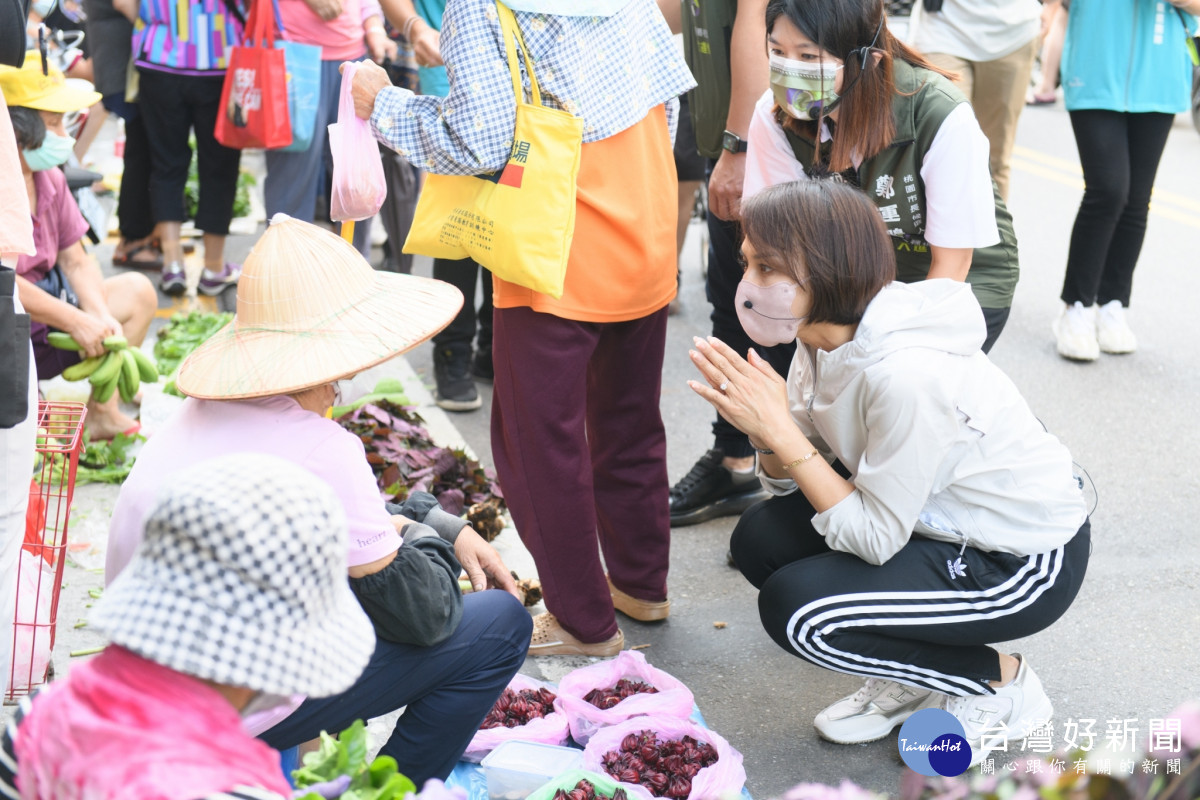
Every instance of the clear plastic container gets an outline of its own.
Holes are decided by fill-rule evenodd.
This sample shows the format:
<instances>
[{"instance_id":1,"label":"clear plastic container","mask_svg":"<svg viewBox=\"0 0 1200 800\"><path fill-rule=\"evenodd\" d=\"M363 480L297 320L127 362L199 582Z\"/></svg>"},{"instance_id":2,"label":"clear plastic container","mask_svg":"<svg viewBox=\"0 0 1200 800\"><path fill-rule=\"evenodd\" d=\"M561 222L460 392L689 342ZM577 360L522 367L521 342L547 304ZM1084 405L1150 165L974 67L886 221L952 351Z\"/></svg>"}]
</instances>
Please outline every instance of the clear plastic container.
<instances>
[{"instance_id":1,"label":"clear plastic container","mask_svg":"<svg viewBox=\"0 0 1200 800\"><path fill-rule=\"evenodd\" d=\"M579 749L518 741L508 741L500 745L483 759L481 763L486 777L489 800L523 800L540 787L561 774L580 767L583 753Z\"/></svg>"}]
</instances>

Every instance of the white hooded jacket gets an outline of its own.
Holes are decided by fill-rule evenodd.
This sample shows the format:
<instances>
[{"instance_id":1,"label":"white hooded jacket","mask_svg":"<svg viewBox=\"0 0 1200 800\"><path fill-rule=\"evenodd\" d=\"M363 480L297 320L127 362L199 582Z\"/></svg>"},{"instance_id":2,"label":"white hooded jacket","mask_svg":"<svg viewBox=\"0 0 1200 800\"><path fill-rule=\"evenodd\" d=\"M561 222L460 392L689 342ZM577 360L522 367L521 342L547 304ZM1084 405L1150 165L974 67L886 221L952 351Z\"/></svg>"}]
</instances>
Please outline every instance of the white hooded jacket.
<instances>
[{"instance_id":1,"label":"white hooded jacket","mask_svg":"<svg viewBox=\"0 0 1200 800\"><path fill-rule=\"evenodd\" d=\"M964 543L981 550L1027 555L1053 550L1072 538L1087 516L1068 450L1040 424L1010 379L980 351L986 332L982 314L968 284L941 279L909 284L895 282L883 288L868 306L852 341L830 352L812 350L800 343L789 372L788 391L793 419L824 456L840 460L850 471L855 490L835 506L814 516L811 522L832 549L852 553L873 564L883 564L907 543L913 533L932 539ZM776 496L797 490L794 481L769 478L759 469L764 486Z\"/></svg>"}]
</instances>

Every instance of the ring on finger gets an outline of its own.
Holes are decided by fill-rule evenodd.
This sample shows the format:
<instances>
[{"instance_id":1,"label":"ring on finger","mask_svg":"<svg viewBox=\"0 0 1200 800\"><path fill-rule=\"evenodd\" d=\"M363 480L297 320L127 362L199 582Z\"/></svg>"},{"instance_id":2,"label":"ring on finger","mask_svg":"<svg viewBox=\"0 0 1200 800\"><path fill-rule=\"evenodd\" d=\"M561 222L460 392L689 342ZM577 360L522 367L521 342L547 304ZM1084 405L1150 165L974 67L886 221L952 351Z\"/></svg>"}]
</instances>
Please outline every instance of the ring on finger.
<instances>
[{"instance_id":1,"label":"ring on finger","mask_svg":"<svg viewBox=\"0 0 1200 800\"><path fill-rule=\"evenodd\" d=\"M726 391L730 383L726 380L721 383L718 388L719 391L724 392Z\"/></svg>"}]
</instances>

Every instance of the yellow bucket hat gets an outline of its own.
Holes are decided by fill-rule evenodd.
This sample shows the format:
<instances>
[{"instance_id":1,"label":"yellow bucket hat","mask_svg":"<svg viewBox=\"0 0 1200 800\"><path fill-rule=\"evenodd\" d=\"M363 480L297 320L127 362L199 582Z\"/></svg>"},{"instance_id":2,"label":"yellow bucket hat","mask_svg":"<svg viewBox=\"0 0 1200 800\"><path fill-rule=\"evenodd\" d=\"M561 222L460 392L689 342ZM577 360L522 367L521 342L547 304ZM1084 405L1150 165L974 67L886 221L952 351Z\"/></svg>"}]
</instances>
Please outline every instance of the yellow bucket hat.
<instances>
[{"instance_id":1,"label":"yellow bucket hat","mask_svg":"<svg viewBox=\"0 0 1200 800\"><path fill-rule=\"evenodd\" d=\"M43 74L40 53L36 50L26 51L24 65L20 68L0 65L0 89L8 107L25 107L55 113L73 112L90 107L101 100L101 94L70 85L62 72L52 67L48 70L48 74Z\"/></svg>"}]
</instances>

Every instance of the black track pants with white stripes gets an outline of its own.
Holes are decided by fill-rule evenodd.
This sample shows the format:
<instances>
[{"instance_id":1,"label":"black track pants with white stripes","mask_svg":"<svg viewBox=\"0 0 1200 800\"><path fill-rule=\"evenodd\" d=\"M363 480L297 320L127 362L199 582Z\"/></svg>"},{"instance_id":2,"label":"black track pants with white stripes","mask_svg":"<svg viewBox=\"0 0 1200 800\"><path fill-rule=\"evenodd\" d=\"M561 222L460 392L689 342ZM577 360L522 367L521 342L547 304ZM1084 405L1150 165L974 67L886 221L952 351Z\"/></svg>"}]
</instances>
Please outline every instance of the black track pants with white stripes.
<instances>
[{"instance_id":1,"label":"black track pants with white stripes","mask_svg":"<svg viewBox=\"0 0 1200 800\"><path fill-rule=\"evenodd\" d=\"M759 589L759 613L767 633L784 649L822 667L846 673L888 679L953 695L990 694L987 681L1000 680L999 654L988 644L1022 638L1045 629L1065 612L1080 589L1090 552L1090 524L1086 521L1069 543L1048 552L1030 556L991 553L916 536L884 565L875 566L851 554L831 550L809 522L816 512L800 491L787 496L770 498L746 510L732 534L731 551L742 574Z\"/></svg>"}]
</instances>

